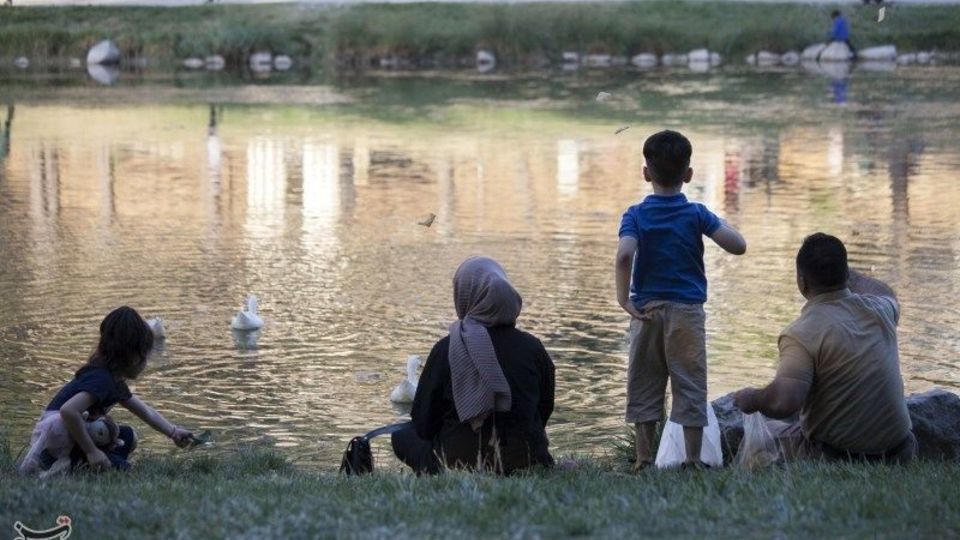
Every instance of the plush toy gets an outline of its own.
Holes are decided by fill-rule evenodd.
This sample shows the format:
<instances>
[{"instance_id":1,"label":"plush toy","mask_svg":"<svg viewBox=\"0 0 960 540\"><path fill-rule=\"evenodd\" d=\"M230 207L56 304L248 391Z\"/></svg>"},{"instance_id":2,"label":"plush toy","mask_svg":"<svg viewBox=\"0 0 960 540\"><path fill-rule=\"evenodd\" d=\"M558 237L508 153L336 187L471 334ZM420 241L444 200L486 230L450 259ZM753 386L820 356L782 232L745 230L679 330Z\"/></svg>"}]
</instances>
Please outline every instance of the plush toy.
<instances>
[{"instance_id":1,"label":"plush toy","mask_svg":"<svg viewBox=\"0 0 960 540\"><path fill-rule=\"evenodd\" d=\"M19 469L22 474L40 473L40 477L47 477L69 470L71 463L70 455L75 443L70 434L58 411L45 411L33 432L30 447L25 457L19 465ZM119 438L119 426L110 416L105 415L92 419L84 412L85 425L87 432L96 446L104 451L108 451L124 444L123 440ZM52 465L45 466L52 461Z\"/></svg>"}]
</instances>

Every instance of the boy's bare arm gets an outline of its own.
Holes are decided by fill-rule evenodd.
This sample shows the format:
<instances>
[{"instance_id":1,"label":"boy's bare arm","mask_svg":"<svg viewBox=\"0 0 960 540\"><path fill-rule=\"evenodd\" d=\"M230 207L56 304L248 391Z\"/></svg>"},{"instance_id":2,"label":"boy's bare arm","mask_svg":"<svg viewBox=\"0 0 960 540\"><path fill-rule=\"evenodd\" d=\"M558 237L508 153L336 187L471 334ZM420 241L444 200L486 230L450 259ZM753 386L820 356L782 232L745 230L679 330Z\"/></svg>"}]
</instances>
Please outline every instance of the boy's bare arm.
<instances>
[{"instance_id":1,"label":"boy's bare arm","mask_svg":"<svg viewBox=\"0 0 960 540\"><path fill-rule=\"evenodd\" d=\"M716 229L710 237L715 243L729 253L736 255L743 255L746 251L746 242L742 235L734 228L724 222L720 227Z\"/></svg>"},{"instance_id":2,"label":"boy's bare arm","mask_svg":"<svg viewBox=\"0 0 960 540\"><path fill-rule=\"evenodd\" d=\"M629 236L620 237L615 263L617 299L619 305L633 317L640 318L640 314L629 297L629 292L631 276L633 268L633 262L638 243L636 238Z\"/></svg>"}]
</instances>

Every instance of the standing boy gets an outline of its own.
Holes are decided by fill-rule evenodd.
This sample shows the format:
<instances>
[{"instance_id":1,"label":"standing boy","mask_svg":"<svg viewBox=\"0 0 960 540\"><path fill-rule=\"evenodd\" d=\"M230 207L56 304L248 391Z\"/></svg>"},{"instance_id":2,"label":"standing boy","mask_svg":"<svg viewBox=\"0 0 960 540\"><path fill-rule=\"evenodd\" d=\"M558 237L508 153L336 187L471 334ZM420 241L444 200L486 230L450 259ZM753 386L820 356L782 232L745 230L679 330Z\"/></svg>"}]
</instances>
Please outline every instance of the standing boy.
<instances>
[{"instance_id":1,"label":"standing boy","mask_svg":"<svg viewBox=\"0 0 960 540\"><path fill-rule=\"evenodd\" d=\"M688 139L679 133L667 130L654 134L646 140L643 149L646 164L643 169L644 180L652 183L654 193L627 210L622 219L616 265L617 302L631 315L626 421L635 425L637 460L634 469L638 471L652 464L655 429L663 411L667 378L671 381L673 401L670 419L683 426L686 454L685 465L701 465L702 429L707 425L705 327L704 304L707 290L703 258L703 234L728 252L739 255L745 252L746 244L742 236L701 204L688 202L682 191L683 184L691 182L693 171L689 166L692 148Z\"/></svg>"}]
</instances>

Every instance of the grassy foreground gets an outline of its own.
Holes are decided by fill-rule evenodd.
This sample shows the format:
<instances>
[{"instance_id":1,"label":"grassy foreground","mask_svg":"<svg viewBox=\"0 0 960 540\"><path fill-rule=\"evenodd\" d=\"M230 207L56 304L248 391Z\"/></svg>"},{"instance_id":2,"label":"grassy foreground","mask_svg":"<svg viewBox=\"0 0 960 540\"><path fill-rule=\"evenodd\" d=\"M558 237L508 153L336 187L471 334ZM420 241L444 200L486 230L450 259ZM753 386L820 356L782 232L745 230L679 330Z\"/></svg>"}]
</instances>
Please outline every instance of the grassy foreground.
<instances>
[{"instance_id":1,"label":"grassy foreground","mask_svg":"<svg viewBox=\"0 0 960 540\"><path fill-rule=\"evenodd\" d=\"M705 46L739 62L745 54L762 49L782 52L824 40L829 24L830 5L652 0L618 3L430 4L327 6L287 4L279 5L219 5L166 8L136 7L24 7L0 8L0 59L23 55L33 58L83 56L90 45L103 38L115 39L128 56L143 56L154 62L218 53L234 64L241 64L251 51L264 50L293 55L303 62L331 61L341 64L364 64L383 56L398 56L437 65L454 65L470 58L479 47L495 51L501 63L528 64L557 61L564 50L629 55L641 52L682 52ZM876 6L844 5L843 10L850 15L854 39L860 47L891 42L903 50L960 50L960 10L955 6L887 6L885 22L878 24Z\"/></svg>"},{"instance_id":2,"label":"grassy foreground","mask_svg":"<svg viewBox=\"0 0 960 540\"><path fill-rule=\"evenodd\" d=\"M960 464L917 464L904 468L809 465L751 473L739 470L646 472L636 477L625 473L625 465L597 461L573 471L541 471L504 479L477 474L455 473L429 479L389 471L358 479L303 469L268 451L252 451L213 456L199 451L179 456L145 456L131 473L83 474L43 482L15 476L7 458L0 470L0 534L10 534L17 519L32 528L52 527L58 515L69 515L73 521L75 538L309 538L336 537L445 538L457 534L466 537L723 537L948 537L960 529Z\"/></svg>"}]
</instances>

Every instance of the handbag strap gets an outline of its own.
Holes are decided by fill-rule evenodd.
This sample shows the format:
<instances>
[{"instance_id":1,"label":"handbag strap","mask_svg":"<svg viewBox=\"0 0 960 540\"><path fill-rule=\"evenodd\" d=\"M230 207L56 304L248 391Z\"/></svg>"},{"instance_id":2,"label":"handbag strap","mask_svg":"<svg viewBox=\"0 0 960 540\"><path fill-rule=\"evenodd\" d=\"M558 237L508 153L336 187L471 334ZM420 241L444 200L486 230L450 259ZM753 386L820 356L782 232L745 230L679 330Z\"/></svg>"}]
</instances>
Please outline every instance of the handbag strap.
<instances>
[{"instance_id":1,"label":"handbag strap","mask_svg":"<svg viewBox=\"0 0 960 540\"><path fill-rule=\"evenodd\" d=\"M411 425L411 421L388 425L373 430L362 436L363 439L368 440L380 436L397 432Z\"/></svg>"}]
</instances>

